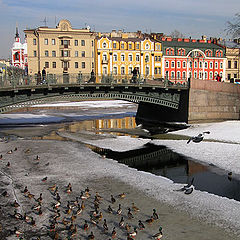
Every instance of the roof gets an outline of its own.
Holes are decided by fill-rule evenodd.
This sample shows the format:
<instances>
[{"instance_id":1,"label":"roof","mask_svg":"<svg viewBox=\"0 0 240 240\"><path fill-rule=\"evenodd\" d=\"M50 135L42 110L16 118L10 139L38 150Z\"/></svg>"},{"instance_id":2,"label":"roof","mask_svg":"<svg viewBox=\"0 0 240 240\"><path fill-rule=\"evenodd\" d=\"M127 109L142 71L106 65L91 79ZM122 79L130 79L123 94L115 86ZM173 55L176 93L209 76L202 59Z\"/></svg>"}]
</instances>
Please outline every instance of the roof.
<instances>
[{"instance_id":1,"label":"roof","mask_svg":"<svg viewBox=\"0 0 240 240\"><path fill-rule=\"evenodd\" d=\"M205 43L195 42L191 42L177 41L173 40L171 41L162 41L163 48L164 47L175 47L190 48L211 49L222 49L224 48L220 46L212 43Z\"/></svg>"},{"instance_id":2,"label":"roof","mask_svg":"<svg viewBox=\"0 0 240 240\"><path fill-rule=\"evenodd\" d=\"M237 42L222 40L224 41L220 41L219 43L227 47L228 48L235 48L239 49L240 48L240 44L236 43Z\"/></svg>"}]
</instances>

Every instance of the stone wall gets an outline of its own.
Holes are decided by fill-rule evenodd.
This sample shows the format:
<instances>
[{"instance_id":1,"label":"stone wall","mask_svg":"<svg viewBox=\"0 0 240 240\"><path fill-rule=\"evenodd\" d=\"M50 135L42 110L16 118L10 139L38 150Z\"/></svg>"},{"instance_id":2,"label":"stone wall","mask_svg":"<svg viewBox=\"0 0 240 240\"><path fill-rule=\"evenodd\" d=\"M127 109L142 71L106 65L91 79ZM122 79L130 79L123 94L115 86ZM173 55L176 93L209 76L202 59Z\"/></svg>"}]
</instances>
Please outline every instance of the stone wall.
<instances>
[{"instance_id":1,"label":"stone wall","mask_svg":"<svg viewBox=\"0 0 240 240\"><path fill-rule=\"evenodd\" d=\"M240 85L227 83L223 82L210 81L200 80L191 80L191 86L189 94L189 110L188 121L198 121L221 120L240 120Z\"/></svg>"}]
</instances>

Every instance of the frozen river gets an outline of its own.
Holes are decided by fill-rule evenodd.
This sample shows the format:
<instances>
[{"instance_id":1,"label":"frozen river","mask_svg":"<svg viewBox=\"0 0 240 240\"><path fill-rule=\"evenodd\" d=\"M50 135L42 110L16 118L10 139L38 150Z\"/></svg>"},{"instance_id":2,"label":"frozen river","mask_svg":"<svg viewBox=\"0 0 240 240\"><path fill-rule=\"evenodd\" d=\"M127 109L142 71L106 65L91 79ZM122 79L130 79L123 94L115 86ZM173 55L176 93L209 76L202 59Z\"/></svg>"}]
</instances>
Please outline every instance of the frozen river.
<instances>
[{"instance_id":1,"label":"frozen river","mask_svg":"<svg viewBox=\"0 0 240 240\"><path fill-rule=\"evenodd\" d=\"M156 146L165 146L177 153L185 157L212 167L216 167L220 169L220 175L226 174L226 180L228 172L232 172L232 182L239 180L240 172L240 163L239 159L240 151L240 121L230 121L215 123L196 124L192 125L187 129L169 133L164 135L164 139L152 139L146 133L146 131L138 128L133 133L131 129L136 127L132 119L135 114L137 107L133 104L121 101L113 101L103 102L96 101L94 102L72 103L60 103L42 106L32 109L31 113L25 113L5 114L0 116L0 123L6 127L0 132L11 136L18 135L19 137L27 139L32 138L36 140L41 139L47 139L62 140L62 138L87 144L100 148L122 153L128 151L137 151L142 148L146 144L153 144ZM182 192L175 191L184 185L169 179L166 173L164 178L155 172L147 173L144 168L138 171L131 168L119 167L108 162L108 155L105 154L107 166L95 166L94 171L99 175L101 171L105 172L107 168L114 172L114 177L142 191L147 195L152 197L157 200L167 204L209 224L213 224L222 228L236 236L240 236L240 224L239 220L240 212L240 205L239 201L209 193L206 191L194 190L192 194L186 195ZM197 144L192 142L188 144L186 143L189 136L195 136L204 131L210 131L210 134L205 136L204 141ZM126 133L130 133L129 135L123 134L113 134L113 132L125 127L127 128ZM12 129L7 127L6 124L16 125L21 124L26 126ZM191 166L192 173L201 173L200 167ZM145 137L132 137L134 133ZM125 120L114 121L114 119L123 119ZM115 131L109 132L110 127ZM101 131L108 128L108 132ZM202 238L205 239L215 239L213 238ZM227 188L227 185L221 186ZM211 177L207 178L211 181ZM179 135L176 139L176 134ZM38 125L45 123L45 125Z\"/></svg>"}]
</instances>

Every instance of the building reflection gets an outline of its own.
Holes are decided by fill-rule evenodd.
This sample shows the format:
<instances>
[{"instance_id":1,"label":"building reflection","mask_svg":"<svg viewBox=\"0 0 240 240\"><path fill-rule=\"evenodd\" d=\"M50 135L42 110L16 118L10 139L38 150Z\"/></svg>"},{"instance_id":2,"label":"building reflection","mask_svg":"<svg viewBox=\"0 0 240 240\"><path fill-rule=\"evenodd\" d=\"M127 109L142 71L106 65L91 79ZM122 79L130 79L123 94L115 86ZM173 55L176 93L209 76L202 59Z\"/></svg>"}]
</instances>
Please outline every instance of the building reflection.
<instances>
[{"instance_id":1,"label":"building reflection","mask_svg":"<svg viewBox=\"0 0 240 240\"><path fill-rule=\"evenodd\" d=\"M83 131L93 131L97 133L95 134L103 134L105 129L106 130L112 129L114 130L114 134L117 135L122 135L124 134L115 132L116 130L121 129L132 129L136 127L135 118L136 117L124 117L126 118L112 119L102 119L88 120L76 122L68 124L67 123L62 126L56 131L51 132L49 135L38 137L33 138L35 139L39 139L58 140L66 140L65 138L61 137L56 133L59 132L66 132L77 133Z\"/></svg>"}]
</instances>

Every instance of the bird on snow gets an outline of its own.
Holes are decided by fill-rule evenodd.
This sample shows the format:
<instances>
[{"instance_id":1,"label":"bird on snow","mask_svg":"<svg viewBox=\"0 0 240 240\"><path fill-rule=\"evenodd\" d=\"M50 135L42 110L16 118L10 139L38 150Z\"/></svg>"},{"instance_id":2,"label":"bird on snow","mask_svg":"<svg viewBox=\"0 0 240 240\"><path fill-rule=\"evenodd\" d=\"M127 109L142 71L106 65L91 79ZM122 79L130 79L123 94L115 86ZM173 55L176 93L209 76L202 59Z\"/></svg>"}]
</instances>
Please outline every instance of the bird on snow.
<instances>
[{"instance_id":1,"label":"bird on snow","mask_svg":"<svg viewBox=\"0 0 240 240\"><path fill-rule=\"evenodd\" d=\"M185 194L191 194L193 192L194 188L193 184L194 178L192 178L191 182L181 188L181 189L175 191L184 191Z\"/></svg>"},{"instance_id":2,"label":"bird on snow","mask_svg":"<svg viewBox=\"0 0 240 240\"><path fill-rule=\"evenodd\" d=\"M211 132L207 131L205 132L204 132L200 134L197 136L191 137L187 142L188 145L192 140L194 143L198 143L202 141L204 137L204 134L211 134L209 133Z\"/></svg>"}]
</instances>

